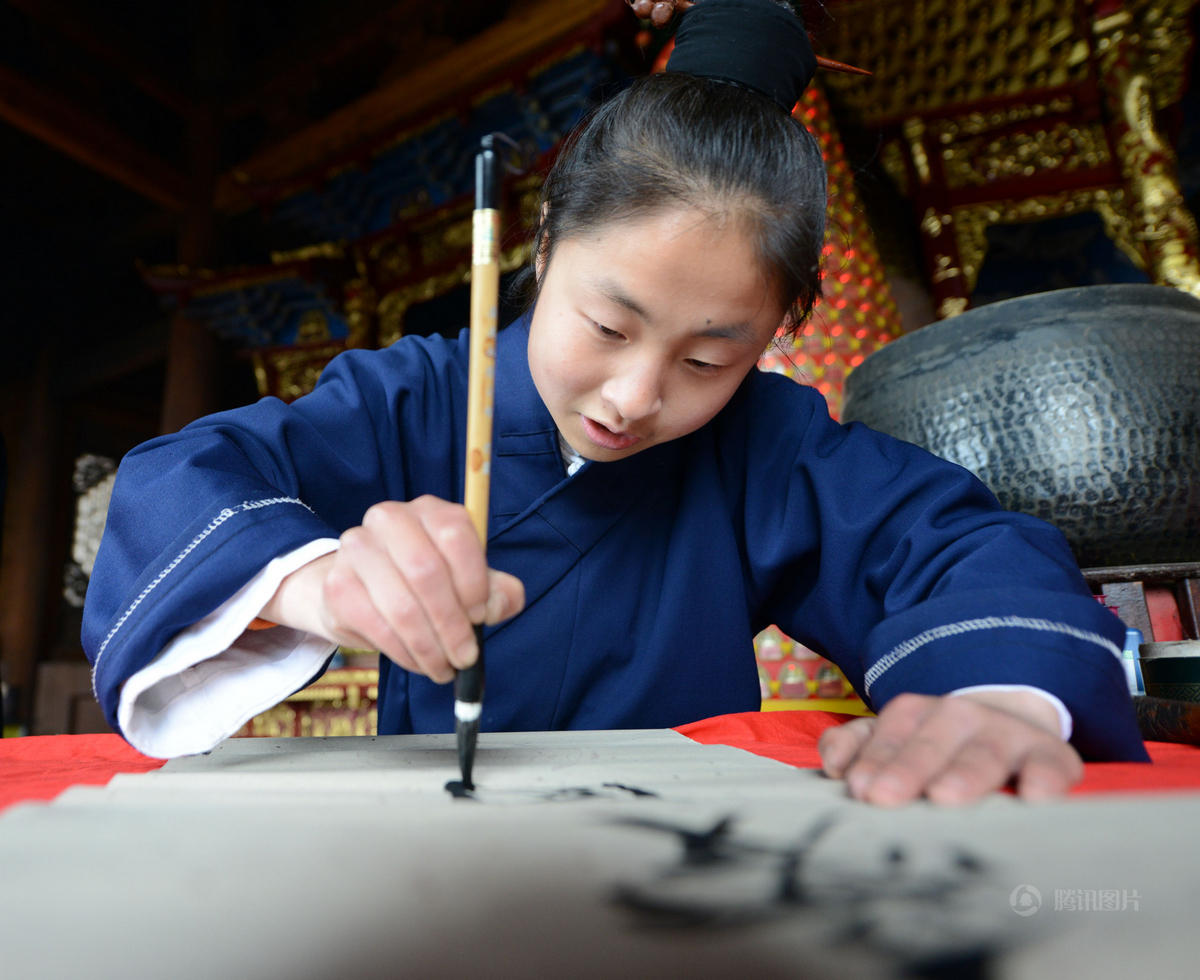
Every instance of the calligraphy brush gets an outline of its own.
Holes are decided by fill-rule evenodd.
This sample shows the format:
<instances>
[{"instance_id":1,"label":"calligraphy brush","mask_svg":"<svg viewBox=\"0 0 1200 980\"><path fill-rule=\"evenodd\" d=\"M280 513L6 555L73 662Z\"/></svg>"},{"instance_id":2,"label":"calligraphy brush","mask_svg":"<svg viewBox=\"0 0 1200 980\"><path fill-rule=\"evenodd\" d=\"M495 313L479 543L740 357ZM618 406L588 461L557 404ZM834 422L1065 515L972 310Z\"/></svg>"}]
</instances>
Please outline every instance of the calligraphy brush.
<instances>
[{"instance_id":1,"label":"calligraphy brush","mask_svg":"<svg viewBox=\"0 0 1200 980\"><path fill-rule=\"evenodd\" d=\"M493 135L484 136L475 160L476 198L473 216L467 423L464 503L482 545L486 549L490 480L495 351L498 312L500 215L498 208L498 164ZM458 672L455 681L455 730L462 785L467 789L473 788L472 774L484 692L483 624L474 627L479 657L474 665Z\"/></svg>"}]
</instances>

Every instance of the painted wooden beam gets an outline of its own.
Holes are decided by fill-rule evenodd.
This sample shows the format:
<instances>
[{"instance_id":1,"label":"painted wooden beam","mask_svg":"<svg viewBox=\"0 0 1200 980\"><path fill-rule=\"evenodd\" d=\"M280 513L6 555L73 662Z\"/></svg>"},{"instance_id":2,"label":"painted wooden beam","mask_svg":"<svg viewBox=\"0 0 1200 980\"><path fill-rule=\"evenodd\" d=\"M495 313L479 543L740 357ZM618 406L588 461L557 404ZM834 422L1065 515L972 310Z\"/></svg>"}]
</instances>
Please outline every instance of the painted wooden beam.
<instances>
[{"instance_id":1,"label":"painted wooden beam","mask_svg":"<svg viewBox=\"0 0 1200 980\"><path fill-rule=\"evenodd\" d=\"M329 162L414 117L460 95L475 93L509 69L526 61L561 38L567 37L606 17L629 15L624 0L535 0L514 11L508 18L455 49L450 55L393 80L324 119L263 150L224 174L218 182L215 204L219 211L237 211L252 204L246 191L247 185L285 182Z\"/></svg>"},{"instance_id":2,"label":"painted wooden beam","mask_svg":"<svg viewBox=\"0 0 1200 980\"><path fill-rule=\"evenodd\" d=\"M63 98L49 93L15 72L0 66L0 118L64 153L81 163L156 203L172 210L182 210L187 199L188 182L185 176L105 122Z\"/></svg>"},{"instance_id":3,"label":"painted wooden beam","mask_svg":"<svg viewBox=\"0 0 1200 980\"><path fill-rule=\"evenodd\" d=\"M112 28L112 16L101 22L100 18L83 16L78 6L69 6L57 0L8 0L8 4L31 19L44 25L76 47L84 51L124 78L144 93L181 116L187 116L197 110L197 102L165 79L148 64L131 41L123 38Z\"/></svg>"}]
</instances>

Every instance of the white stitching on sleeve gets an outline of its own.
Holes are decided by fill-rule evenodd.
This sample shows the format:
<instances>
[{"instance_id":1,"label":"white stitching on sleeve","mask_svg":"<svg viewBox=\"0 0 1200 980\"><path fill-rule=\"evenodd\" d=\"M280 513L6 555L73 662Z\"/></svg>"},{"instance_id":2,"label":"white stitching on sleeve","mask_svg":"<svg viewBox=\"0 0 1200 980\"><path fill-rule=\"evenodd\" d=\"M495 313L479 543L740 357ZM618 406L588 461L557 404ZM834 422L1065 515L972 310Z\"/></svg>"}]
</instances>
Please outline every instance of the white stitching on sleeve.
<instances>
[{"instance_id":1,"label":"white stitching on sleeve","mask_svg":"<svg viewBox=\"0 0 1200 980\"><path fill-rule=\"evenodd\" d=\"M244 502L238 505L224 508L158 574L139 594L117 620L98 649L92 671L92 693L99 699L96 683L98 668L102 656L110 642L141 603L186 557L219 527L236 514L284 503L296 504L312 512L311 508L300 499L289 497L276 497Z\"/></svg>"},{"instance_id":2,"label":"white stitching on sleeve","mask_svg":"<svg viewBox=\"0 0 1200 980\"><path fill-rule=\"evenodd\" d=\"M976 631L1003 628L1014 628L1056 633L1099 645L1120 660L1123 653L1117 645L1100 634L1078 628L1069 624L1049 620L1012 616L1003 616L965 620L932 628L896 645L867 670L864 676L864 690L869 696L872 685L888 670L924 645L937 640Z\"/></svg>"}]
</instances>

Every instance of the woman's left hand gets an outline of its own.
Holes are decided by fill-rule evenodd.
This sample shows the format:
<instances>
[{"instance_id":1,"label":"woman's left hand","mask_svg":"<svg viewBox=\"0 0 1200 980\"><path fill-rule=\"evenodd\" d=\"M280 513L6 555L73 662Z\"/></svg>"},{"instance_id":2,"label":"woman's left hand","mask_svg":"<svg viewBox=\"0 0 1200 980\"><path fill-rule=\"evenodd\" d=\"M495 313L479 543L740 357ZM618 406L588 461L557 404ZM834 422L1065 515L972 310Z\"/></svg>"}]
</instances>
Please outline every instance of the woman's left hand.
<instances>
[{"instance_id":1,"label":"woman's left hand","mask_svg":"<svg viewBox=\"0 0 1200 980\"><path fill-rule=\"evenodd\" d=\"M818 743L825 773L845 780L851 797L882 806L902 805L923 796L937 804L961 804L971 802L1014 781L1019 797L1033 801L1061 796L1083 777L1083 763L1074 749L1060 738L1057 712L1045 699L1026 691L990 691L938 697L904 693L890 701L876 718L860 718L826 731Z\"/></svg>"}]
</instances>

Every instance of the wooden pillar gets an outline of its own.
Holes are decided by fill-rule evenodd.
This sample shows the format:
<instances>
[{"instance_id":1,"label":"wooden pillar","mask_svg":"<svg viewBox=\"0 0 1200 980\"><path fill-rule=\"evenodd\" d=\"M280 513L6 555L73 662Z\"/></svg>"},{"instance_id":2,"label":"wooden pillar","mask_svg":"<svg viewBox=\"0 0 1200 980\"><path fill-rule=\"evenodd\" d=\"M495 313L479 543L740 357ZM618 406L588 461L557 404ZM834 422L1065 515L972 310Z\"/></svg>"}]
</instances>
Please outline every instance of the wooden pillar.
<instances>
[{"instance_id":1,"label":"wooden pillar","mask_svg":"<svg viewBox=\"0 0 1200 980\"><path fill-rule=\"evenodd\" d=\"M218 357L218 342L216 337L202 325L178 315L171 321L160 423L162 433L173 432L199 417L216 409Z\"/></svg>"},{"instance_id":2,"label":"wooden pillar","mask_svg":"<svg viewBox=\"0 0 1200 980\"><path fill-rule=\"evenodd\" d=\"M162 432L172 432L217 408L219 353L218 338L203 325L176 314L171 323L168 345L160 426ZM177 255L181 264L195 268L209 261L213 250L214 222L211 202L217 166L216 147L218 136L215 114L211 109L197 111L189 123L189 139L193 154L192 164L191 201L182 218Z\"/></svg>"},{"instance_id":3,"label":"wooden pillar","mask_svg":"<svg viewBox=\"0 0 1200 980\"><path fill-rule=\"evenodd\" d=\"M219 165L220 122L214 99L224 68L224 45L228 12L224 1L205 5L194 51L195 73L205 96L188 118L189 174L188 203L182 217L177 255L180 264L196 268L212 262L215 231L213 201ZM219 341L205 326L177 314L171 323L160 426L162 432L173 432L197 418L218 408Z\"/></svg>"},{"instance_id":4,"label":"wooden pillar","mask_svg":"<svg viewBox=\"0 0 1200 980\"><path fill-rule=\"evenodd\" d=\"M48 535L57 494L54 484L59 445L60 421L53 389L52 351L44 347L26 392L20 392L7 411L11 424L7 425L8 479L0 573L5 598L0 603L0 653L5 681L14 691L19 716L5 719L8 724L26 722L30 716L36 665L46 637L48 583L56 556L51 554L52 535Z\"/></svg>"}]
</instances>

